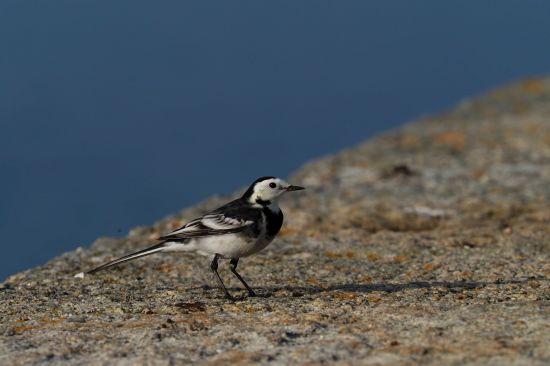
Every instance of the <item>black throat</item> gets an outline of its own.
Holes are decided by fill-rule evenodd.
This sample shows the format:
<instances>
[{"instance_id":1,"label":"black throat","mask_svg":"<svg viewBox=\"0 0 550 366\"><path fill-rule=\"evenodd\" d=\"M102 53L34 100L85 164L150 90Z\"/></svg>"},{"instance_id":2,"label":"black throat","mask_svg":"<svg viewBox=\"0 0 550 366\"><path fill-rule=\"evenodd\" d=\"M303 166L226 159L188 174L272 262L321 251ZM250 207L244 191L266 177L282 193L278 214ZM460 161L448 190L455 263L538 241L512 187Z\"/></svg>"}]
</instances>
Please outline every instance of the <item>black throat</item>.
<instances>
[{"instance_id":1,"label":"black throat","mask_svg":"<svg viewBox=\"0 0 550 366\"><path fill-rule=\"evenodd\" d=\"M264 207L266 207L271 204L271 201L267 200L263 200L259 198L257 198L256 201L256 203Z\"/></svg>"},{"instance_id":2,"label":"black throat","mask_svg":"<svg viewBox=\"0 0 550 366\"><path fill-rule=\"evenodd\" d=\"M262 211L265 216L266 224L266 234L268 238L273 238L279 231L282 225L283 221L283 215L282 210L274 211L267 206L263 206Z\"/></svg>"}]
</instances>

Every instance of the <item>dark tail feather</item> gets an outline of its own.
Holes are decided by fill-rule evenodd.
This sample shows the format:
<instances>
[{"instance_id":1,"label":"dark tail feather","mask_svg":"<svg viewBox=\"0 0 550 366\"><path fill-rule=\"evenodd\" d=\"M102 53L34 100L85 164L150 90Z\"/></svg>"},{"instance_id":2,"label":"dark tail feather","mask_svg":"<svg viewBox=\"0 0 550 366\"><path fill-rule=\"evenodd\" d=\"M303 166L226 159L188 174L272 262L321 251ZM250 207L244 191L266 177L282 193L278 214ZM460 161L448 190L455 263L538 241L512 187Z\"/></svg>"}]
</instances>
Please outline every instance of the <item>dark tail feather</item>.
<instances>
[{"instance_id":1,"label":"dark tail feather","mask_svg":"<svg viewBox=\"0 0 550 366\"><path fill-rule=\"evenodd\" d=\"M145 256L153 254L162 250L165 245L165 241L145 249L129 254L114 260L106 263L86 272L86 274L91 274L108 268L112 266Z\"/></svg>"}]
</instances>

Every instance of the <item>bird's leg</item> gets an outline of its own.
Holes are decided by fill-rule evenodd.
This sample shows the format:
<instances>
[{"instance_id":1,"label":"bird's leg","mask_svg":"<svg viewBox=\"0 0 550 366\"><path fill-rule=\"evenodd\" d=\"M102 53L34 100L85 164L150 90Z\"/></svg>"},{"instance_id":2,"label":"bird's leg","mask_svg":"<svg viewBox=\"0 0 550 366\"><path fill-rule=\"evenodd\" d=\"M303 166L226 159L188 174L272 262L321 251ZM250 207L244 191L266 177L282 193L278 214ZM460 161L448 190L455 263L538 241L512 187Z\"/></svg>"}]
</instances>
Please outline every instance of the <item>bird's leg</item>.
<instances>
[{"instance_id":1,"label":"bird's leg","mask_svg":"<svg viewBox=\"0 0 550 366\"><path fill-rule=\"evenodd\" d=\"M228 291L223 282L217 270L218 268L218 263L219 255L215 254L212 260L210 267L214 274L220 286L220 288L224 293L226 298L233 300L234 299Z\"/></svg>"},{"instance_id":2,"label":"bird's leg","mask_svg":"<svg viewBox=\"0 0 550 366\"><path fill-rule=\"evenodd\" d=\"M238 263L239 259L238 258L236 259L232 259L230 262L230 267L231 271L239 280L245 287L247 289L250 296L256 296L255 292L251 289L251 288L244 280L236 270Z\"/></svg>"}]
</instances>

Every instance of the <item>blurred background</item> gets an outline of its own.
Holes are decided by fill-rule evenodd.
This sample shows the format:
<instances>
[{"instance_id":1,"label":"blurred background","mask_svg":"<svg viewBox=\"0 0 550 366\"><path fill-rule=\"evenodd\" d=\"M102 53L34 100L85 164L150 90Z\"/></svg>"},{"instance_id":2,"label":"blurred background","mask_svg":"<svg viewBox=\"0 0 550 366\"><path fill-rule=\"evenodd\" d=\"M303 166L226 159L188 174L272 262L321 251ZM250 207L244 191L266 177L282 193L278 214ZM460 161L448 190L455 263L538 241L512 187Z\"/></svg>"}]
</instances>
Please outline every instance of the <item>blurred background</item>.
<instances>
[{"instance_id":1,"label":"blurred background","mask_svg":"<svg viewBox=\"0 0 550 366\"><path fill-rule=\"evenodd\" d=\"M93 242L99 236L124 236L131 227L148 224L214 194L228 194L262 175L287 176L307 161L358 143L375 134L430 113L442 111L463 99L504 83L550 72L550 1L448 2L437 0L413 1L155 1L29 1L3 0L0 4L0 228L1 234L0 281L11 274L42 263L56 255Z\"/></svg>"}]
</instances>

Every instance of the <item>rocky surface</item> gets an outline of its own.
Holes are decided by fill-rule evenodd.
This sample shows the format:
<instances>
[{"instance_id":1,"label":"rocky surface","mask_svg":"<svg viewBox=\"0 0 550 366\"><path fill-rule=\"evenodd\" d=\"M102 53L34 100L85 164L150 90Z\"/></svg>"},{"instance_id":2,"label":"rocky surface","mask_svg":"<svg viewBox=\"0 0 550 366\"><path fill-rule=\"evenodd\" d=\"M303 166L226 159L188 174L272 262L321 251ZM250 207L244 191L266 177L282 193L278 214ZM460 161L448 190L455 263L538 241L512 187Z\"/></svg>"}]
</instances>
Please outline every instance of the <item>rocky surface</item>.
<instances>
[{"instance_id":1,"label":"rocky surface","mask_svg":"<svg viewBox=\"0 0 550 366\"><path fill-rule=\"evenodd\" d=\"M0 365L57 364L94 364L112 365L201 363L208 364L489 364L539 365L550 364L550 80L530 80L494 91L482 97L464 102L447 114L432 117L381 136L357 147L307 165L290 180L308 187L305 193L286 197L282 204L287 220L279 238L261 254L241 261L240 272L257 290L259 297L249 298L222 262L221 272L239 299L233 303L222 298L208 269L208 259L191 255L161 255L148 257L81 280L71 277L77 272L148 244L151 239L225 200L217 197L149 227L135 228L126 239L99 238L93 246L65 254L40 267L16 274L0 285Z\"/></svg>"}]
</instances>

